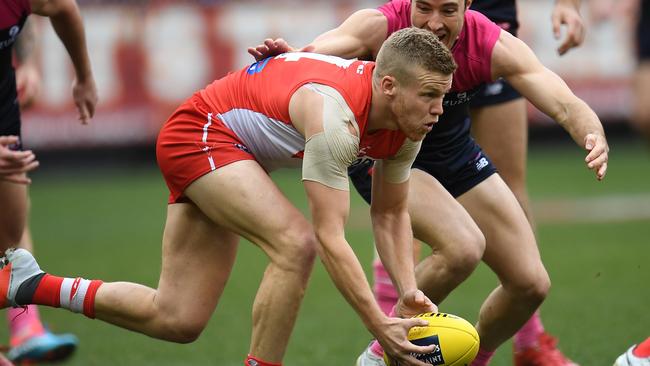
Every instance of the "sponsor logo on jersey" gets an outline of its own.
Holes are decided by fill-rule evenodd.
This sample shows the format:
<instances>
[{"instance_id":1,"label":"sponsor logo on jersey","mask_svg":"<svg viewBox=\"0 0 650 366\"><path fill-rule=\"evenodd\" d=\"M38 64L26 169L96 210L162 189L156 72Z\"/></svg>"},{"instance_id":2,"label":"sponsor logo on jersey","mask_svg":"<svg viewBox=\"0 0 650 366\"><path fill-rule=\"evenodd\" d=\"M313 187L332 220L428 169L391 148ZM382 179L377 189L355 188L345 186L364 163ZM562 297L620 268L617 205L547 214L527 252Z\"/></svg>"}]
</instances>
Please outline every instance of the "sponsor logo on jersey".
<instances>
[{"instance_id":1,"label":"sponsor logo on jersey","mask_svg":"<svg viewBox=\"0 0 650 366\"><path fill-rule=\"evenodd\" d=\"M15 41L20 31L20 27L18 25L14 25L8 30L9 39L7 39L0 41L0 50L11 46Z\"/></svg>"},{"instance_id":2,"label":"sponsor logo on jersey","mask_svg":"<svg viewBox=\"0 0 650 366\"><path fill-rule=\"evenodd\" d=\"M443 107L452 107L467 103L474 97L479 90L475 89L470 91L456 92L451 92L446 94L443 100Z\"/></svg>"}]
</instances>

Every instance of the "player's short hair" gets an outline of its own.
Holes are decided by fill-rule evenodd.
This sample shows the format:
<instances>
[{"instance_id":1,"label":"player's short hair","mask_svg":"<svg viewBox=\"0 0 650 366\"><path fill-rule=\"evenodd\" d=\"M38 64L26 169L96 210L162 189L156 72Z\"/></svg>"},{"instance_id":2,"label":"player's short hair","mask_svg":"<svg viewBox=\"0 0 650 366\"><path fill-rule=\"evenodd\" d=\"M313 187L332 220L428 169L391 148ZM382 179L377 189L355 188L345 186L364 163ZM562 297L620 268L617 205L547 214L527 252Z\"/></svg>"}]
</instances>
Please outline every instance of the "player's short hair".
<instances>
[{"instance_id":1,"label":"player's short hair","mask_svg":"<svg viewBox=\"0 0 650 366\"><path fill-rule=\"evenodd\" d=\"M452 54L433 32L426 30L410 27L395 32L384 42L376 58L375 78L380 78L389 75L395 77L400 83L409 84L415 77L413 70L414 66L418 66L426 71L439 73L445 75L451 75L456 70L457 66L453 58Z\"/></svg>"}]
</instances>

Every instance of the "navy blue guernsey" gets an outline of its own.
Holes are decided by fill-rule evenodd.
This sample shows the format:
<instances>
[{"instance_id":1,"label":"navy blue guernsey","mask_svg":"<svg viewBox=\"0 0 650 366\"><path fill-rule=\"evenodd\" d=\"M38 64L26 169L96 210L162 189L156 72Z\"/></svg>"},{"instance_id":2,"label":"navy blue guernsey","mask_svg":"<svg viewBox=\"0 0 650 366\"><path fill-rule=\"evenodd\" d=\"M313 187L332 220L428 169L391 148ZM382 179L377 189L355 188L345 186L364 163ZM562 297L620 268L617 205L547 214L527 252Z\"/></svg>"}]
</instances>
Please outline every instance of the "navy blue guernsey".
<instances>
[{"instance_id":1,"label":"navy blue guernsey","mask_svg":"<svg viewBox=\"0 0 650 366\"><path fill-rule=\"evenodd\" d=\"M489 19L498 24L504 29L516 35L517 30L519 25L517 19L516 5L515 0L475 0L470 7L470 9L478 11L488 17ZM508 27L504 26L506 24L510 25Z\"/></svg>"},{"instance_id":2,"label":"navy blue guernsey","mask_svg":"<svg viewBox=\"0 0 650 366\"><path fill-rule=\"evenodd\" d=\"M29 1L18 1L0 0L0 134L14 134L19 133L19 125L20 119L16 88L15 73L12 64L12 48L30 12Z\"/></svg>"}]
</instances>

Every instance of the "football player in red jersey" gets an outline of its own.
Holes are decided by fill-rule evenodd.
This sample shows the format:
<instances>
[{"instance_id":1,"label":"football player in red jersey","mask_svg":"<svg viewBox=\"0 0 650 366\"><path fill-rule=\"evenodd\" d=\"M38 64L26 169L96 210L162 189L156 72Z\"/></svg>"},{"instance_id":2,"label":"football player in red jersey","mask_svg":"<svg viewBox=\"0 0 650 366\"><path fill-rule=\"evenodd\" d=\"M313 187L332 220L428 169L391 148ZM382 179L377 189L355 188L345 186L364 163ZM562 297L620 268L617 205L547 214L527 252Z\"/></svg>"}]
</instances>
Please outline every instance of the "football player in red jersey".
<instances>
[{"instance_id":1,"label":"football player in red jersey","mask_svg":"<svg viewBox=\"0 0 650 366\"><path fill-rule=\"evenodd\" d=\"M502 78L509 82L535 105L557 121L568 131L579 146L587 151L585 162L600 181L607 171L608 147L600 121L590 108L573 94L559 77L544 67L525 44L477 12L467 9L473 2L468 0L393 0L377 9L364 9L353 14L337 28L324 33L303 50L368 59L374 56L386 35L398 29L413 26L434 32L452 51L459 66L454 76L454 84L445 99L445 111L440 122L426 138L415 162L409 203L415 236L433 247L434 251L417 266L419 287L434 301L440 301L470 274L482 258L498 276L501 283L486 299L480 312L477 328L481 337L481 350L473 365L486 365L496 348L515 333L530 318L546 296L551 282L541 260L532 228L516 198L496 171L496 167L470 135L469 104L481 85ZM265 44L248 50L257 58L292 49L283 40L266 40ZM350 172L358 190L365 199L369 198L371 183L367 165ZM381 349L375 345L359 359L360 365L381 364ZM491 133L507 136L510 128L504 118ZM391 286L389 280L380 284L386 291ZM394 302L394 296L383 309L388 311ZM501 119L504 114L491 114L492 119ZM504 146L511 141L498 141ZM547 357L557 364L557 358Z\"/></svg>"},{"instance_id":2,"label":"football player in red jersey","mask_svg":"<svg viewBox=\"0 0 650 366\"><path fill-rule=\"evenodd\" d=\"M244 363L249 366L281 365L317 251L334 282L372 334L376 336L389 354L405 365L426 366L410 354L430 352L434 346L420 347L406 341L409 328L427 324L424 320L387 317L376 303L359 261L345 238L344 228L349 209L348 166L360 158L376 159L371 213L378 250L400 293L397 311L406 316L437 309L416 287L412 254L412 231L406 204L411 165L423 139L442 114L442 98L451 85L455 64L449 50L430 32L411 28L395 33L383 45L375 63L307 53L286 54L264 60L218 80L193 95L173 113L160 132L157 144L158 162L170 192L163 242L163 260L158 289L127 282L104 283L100 281L58 277L43 273L27 250L8 250L4 267L0 272L0 290L4 306L19 306L32 303L62 307L158 338L178 342L191 342L199 336L217 305L233 265L240 236L247 238L266 252L269 262L253 305L253 325L250 352ZM275 167L300 167L313 219L311 224L284 196L267 175Z\"/></svg>"}]
</instances>

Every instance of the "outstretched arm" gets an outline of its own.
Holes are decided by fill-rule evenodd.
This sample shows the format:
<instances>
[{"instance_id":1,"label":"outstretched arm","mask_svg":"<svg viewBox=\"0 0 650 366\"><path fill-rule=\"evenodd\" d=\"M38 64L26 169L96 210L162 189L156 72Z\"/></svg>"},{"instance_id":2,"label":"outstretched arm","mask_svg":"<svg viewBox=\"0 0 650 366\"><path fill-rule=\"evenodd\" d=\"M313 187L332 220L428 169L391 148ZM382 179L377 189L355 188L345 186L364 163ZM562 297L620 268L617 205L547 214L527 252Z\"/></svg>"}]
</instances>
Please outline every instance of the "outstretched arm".
<instances>
[{"instance_id":1,"label":"outstretched arm","mask_svg":"<svg viewBox=\"0 0 650 366\"><path fill-rule=\"evenodd\" d=\"M34 101L40 90L41 81L36 58L35 46L36 42L36 32L33 20L28 19L20 33L15 44L14 53L18 64L16 70L16 81L19 103L21 108L28 108Z\"/></svg>"},{"instance_id":2,"label":"outstretched arm","mask_svg":"<svg viewBox=\"0 0 650 366\"><path fill-rule=\"evenodd\" d=\"M32 11L36 14L49 17L55 31L67 50L74 66L76 77L73 86L73 98L79 112L79 120L85 125L93 117L97 100L97 93L87 49L83 22L75 0L31 0Z\"/></svg>"},{"instance_id":3,"label":"outstretched arm","mask_svg":"<svg viewBox=\"0 0 650 366\"><path fill-rule=\"evenodd\" d=\"M410 356L410 352L423 353L431 352L432 348L416 346L407 340L407 334L410 327L427 325L413 318L406 319L392 318L384 315L375 300L361 265L354 252L345 238L344 228L349 212L349 192L334 189L313 181L305 181L304 185L307 193L315 231L319 242L319 255L332 280L348 302L355 310L369 331L376 337L387 353L399 361L401 365L411 365L424 366L427 365ZM402 289L414 289L414 279L412 283L401 282ZM404 254L413 267L412 251ZM424 302L424 295L417 290L413 290L411 296L418 291L421 296L419 301Z\"/></svg>"},{"instance_id":4,"label":"outstretched arm","mask_svg":"<svg viewBox=\"0 0 650 366\"><path fill-rule=\"evenodd\" d=\"M363 9L354 13L338 27L322 34L309 44L299 49L295 49L282 39L266 39L263 44L249 48L248 52L258 60L277 55L285 52L300 51L313 52L341 57L350 59L355 58L366 59L375 57L387 35L387 21L385 16L379 11L375 9Z\"/></svg>"},{"instance_id":5,"label":"outstretched arm","mask_svg":"<svg viewBox=\"0 0 650 366\"><path fill-rule=\"evenodd\" d=\"M583 101L574 94L560 77L542 65L529 47L522 41L503 31L493 51L492 64L493 78L504 77L523 95L540 110L558 122L571 136L577 144L588 151L585 161L589 169L594 171L598 180L602 180L606 174L609 149L601 122L593 110Z\"/></svg>"},{"instance_id":6,"label":"outstretched arm","mask_svg":"<svg viewBox=\"0 0 650 366\"><path fill-rule=\"evenodd\" d=\"M562 26L566 26L566 33L562 42L558 48L558 52L561 56L572 48L580 46L584 41L586 30L580 14L580 6L581 0L556 0L552 15L552 23L553 33L556 39L560 39L562 34L561 30Z\"/></svg>"},{"instance_id":7,"label":"outstretched arm","mask_svg":"<svg viewBox=\"0 0 650 366\"><path fill-rule=\"evenodd\" d=\"M375 300L359 260L346 239L344 229L349 213L349 184L347 176L347 167L356 158L359 148L358 131L355 127L355 123L349 120L349 107L344 106L343 96L335 96L336 90L327 89L327 95L321 93L327 86L317 92L308 87L301 87L291 98L289 109L292 123L298 130L303 132L306 140L303 163L303 182L308 198L314 229L319 245L319 256L333 281L341 293L356 312L367 328L380 342L388 354L399 360L402 365L426 366L410 355L411 352L422 353L430 352L432 348L416 346L407 340L407 334L410 327L426 324L414 319L405 319L386 317ZM401 289L414 288L414 272L410 272L411 280L403 280L399 276ZM408 259L412 268L412 251L403 253Z\"/></svg>"}]
</instances>

